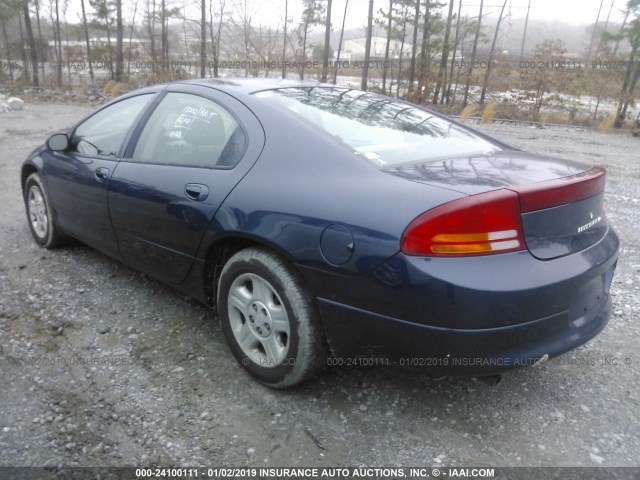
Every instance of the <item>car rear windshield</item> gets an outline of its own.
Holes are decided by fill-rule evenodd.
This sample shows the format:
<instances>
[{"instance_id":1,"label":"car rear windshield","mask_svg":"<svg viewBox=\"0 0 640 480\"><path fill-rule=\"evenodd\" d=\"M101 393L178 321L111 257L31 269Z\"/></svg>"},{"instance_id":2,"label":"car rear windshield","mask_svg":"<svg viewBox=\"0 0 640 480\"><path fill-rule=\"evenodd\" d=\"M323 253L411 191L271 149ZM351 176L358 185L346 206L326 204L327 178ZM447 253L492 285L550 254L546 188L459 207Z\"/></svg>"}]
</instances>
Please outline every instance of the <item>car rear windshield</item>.
<instances>
[{"instance_id":1,"label":"car rear windshield","mask_svg":"<svg viewBox=\"0 0 640 480\"><path fill-rule=\"evenodd\" d=\"M331 87L297 87L256 92L256 96L279 104L316 125L376 165L386 167L412 162L421 162L444 158L489 153L500 150L499 146L422 108L384 96L347 88Z\"/></svg>"}]
</instances>

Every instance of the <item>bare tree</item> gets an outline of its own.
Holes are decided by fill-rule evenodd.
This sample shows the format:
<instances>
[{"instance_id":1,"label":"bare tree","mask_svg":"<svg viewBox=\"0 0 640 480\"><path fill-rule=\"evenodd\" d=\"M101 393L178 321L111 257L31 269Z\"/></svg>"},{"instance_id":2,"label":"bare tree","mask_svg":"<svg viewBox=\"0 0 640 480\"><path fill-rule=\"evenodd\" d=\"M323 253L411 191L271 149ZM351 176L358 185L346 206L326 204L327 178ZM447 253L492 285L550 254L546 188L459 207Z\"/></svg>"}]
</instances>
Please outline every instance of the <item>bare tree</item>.
<instances>
[{"instance_id":1,"label":"bare tree","mask_svg":"<svg viewBox=\"0 0 640 480\"><path fill-rule=\"evenodd\" d=\"M83 27L86 47L89 74L91 83L94 84L94 76L93 65L91 55L91 49L87 19L85 5L85 1L81 0L81 6Z\"/></svg>"},{"instance_id":2,"label":"bare tree","mask_svg":"<svg viewBox=\"0 0 640 480\"><path fill-rule=\"evenodd\" d=\"M617 53L619 46L620 41L624 38L624 33L626 25L631 10L632 9L628 8L625 11L625 16L620 28L616 41L615 47L612 54L614 58L615 57Z\"/></svg>"},{"instance_id":3,"label":"bare tree","mask_svg":"<svg viewBox=\"0 0 640 480\"><path fill-rule=\"evenodd\" d=\"M389 68L389 59L390 47L392 36L393 5L394 0L389 0L389 5L388 12L385 14L381 8L379 12L387 21L386 28L386 39L385 52L382 75L382 88L385 93L386 91L386 86L387 76Z\"/></svg>"},{"instance_id":4,"label":"bare tree","mask_svg":"<svg viewBox=\"0 0 640 480\"><path fill-rule=\"evenodd\" d=\"M240 28L242 37L240 41L241 42L233 41L234 46L239 44L242 46L242 50L241 54L245 63L245 77L248 77L249 72L250 52L252 41L252 22L254 13L252 1L247 0L239 0L234 6L234 24Z\"/></svg>"},{"instance_id":5,"label":"bare tree","mask_svg":"<svg viewBox=\"0 0 640 480\"><path fill-rule=\"evenodd\" d=\"M170 59L169 54L170 47L169 38L169 22L170 18L180 16L180 8L176 7L169 8L167 4L167 0L161 0L160 12L161 30L161 56L163 67L169 69L168 63Z\"/></svg>"},{"instance_id":6,"label":"bare tree","mask_svg":"<svg viewBox=\"0 0 640 480\"><path fill-rule=\"evenodd\" d=\"M22 17L18 13L18 20L20 39L20 52L22 61L23 79L28 76L28 59L26 50L25 45L25 41L23 29L23 22Z\"/></svg>"},{"instance_id":7,"label":"bare tree","mask_svg":"<svg viewBox=\"0 0 640 480\"><path fill-rule=\"evenodd\" d=\"M300 79L304 79L305 69L305 63L307 59L307 41L309 29L314 25L323 23L322 16L325 11L324 7L319 0L303 0L305 6L301 23L299 27L301 49L301 53L300 57L302 66L299 70Z\"/></svg>"},{"instance_id":8,"label":"bare tree","mask_svg":"<svg viewBox=\"0 0 640 480\"><path fill-rule=\"evenodd\" d=\"M71 62L72 60L71 55L73 50L70 45L69 34L69 26L67 16L69 4L69 0L64 0L62 8L64 24L65 35L66 53L66 62L67 77L69 85L71 85Z\"/></svg>"},{"instance_id":9,"label":"bare tree","mask_svg":"<svg viewBox=\"0 0 640 480\"><path fill-rule=\"evenodd\" d=\"M523 88L527 91L527 95L533 99L532 110L539 112L543 104L544 94L549 92L554 83L557 88L562 88L568 80L568 69L555 69L538 68L534 69L520 69L520 78ZM535 46L531 57L532 61L537 63L548 62L550 63L562 60L566 49L563 41L559 39L553 40L546 39L541 43Z\"/></svg>"},{"instance_id":10,"label":"bare tree","mask_svg":"<svg viewBox=\"0 0 640 480\"><path fill-rule=\"evenodd\" d=\"M497 24L495 29L494 36L490 51L484 78L481 94L480 100L480 104L483 105L485 100L486 93L489 80L492 69L496 44L500 29L500 26L503 18L504 10L506 6L508 0L505 0L502 6Z\"/></svg>"},{"instance_id":11,"label":"bare tree","mask_svg":"<svg viewBox=\"0 0 640 480\"><path fill-rule=\"evenodd\" d=\"M7 30L6 26L6 22L15 16L17 7L16 5L13 5L7 2L7 3L1 11L0 9L0 28L2 32L4 42L5 54L8 64L10 83L13 83L13 63L12 56L11 47ZM1 68L0 70L0 75L4 73Z\"/></svg>"},{"instance_id":12,"label":"bare tree","mask_svg":"<svg viewBox=\"0 0 640 480\"><path fill-rule=\"evenodd\" d=\"M420 14L420 0L415 0L415 10L413 24L413 31L412 48L410 64L409 71L409 84L408 89L410 95L413 92L415 76L416 57L418 44L418 33Z\"/></svg>"},{"instance_id":13,"label":"bare tree","mask_svg":"<svg viewBox=\"0 0 640 480\"><path fill-rule=\"evenodd\" d=\"M200 77L204 78L206 69L206 5L206 0L201 0L201 11L200 34Z\"/></svg>"},{"instance_id":14,"label":"bare tree","mask_svg":"<svg viewBox=\"0 0 640 480\"><path fill-rule=\"evenodd\" d=\"M38 62L40 63L43 82L45 79L45 64L41 49L42 49L43 45L43 40L41 27L40 14L40 9L39 0L34 0L34 4L35 8L36 18L38 33L38 43L37 52Z\"/></svg>"},{"instance_id":15,"label":"bare tree","mask_svg":"<svg viewBox=\"0 0 640 480\"><path fill-rule=\"evenodd\" d=\"M477 50L477 46L479 39L481 30L482 16L483 7L484 1L480 0L479 12L478 17L473 45L471 58L466 81L464 95L463 104L465 107L468 103L469 92L470 84L475 62Z\"/></svg>"},{"instance_id":16,"label":"bare tree","mask_svg":"<svg viewBox=\"0 0 640 480\"><path fill-rule=\"evenodd\" d=\"M399 22L401 25L399 32L400 43L399 56L399 65L397 74L396 91L396 97L399 98L400 96L401 80L403 71L402 66L405 42L407 30L407 24L409 21L409 9L408 11L409 4L408 2L404 2L400 4L400 18Z\"/></svg>"},{"instance_id":17,"label":"bare tree","mask_svg":"<svg viewBox=\"0 0 640 480\"><path fill-rule=\"evenodd\" d=\"M640 66L637 60L640 50L640 0L629 0L627 5L628 13L634 17L628 23L623 32L624 37L627 39L631 47L625 72L624 79L616 114L615 127L620 129L624 123L629 105L633 100L633 95L640 73Z\"/></svg>"},{"instance_id":18,"label":"bare tree","mask_svg":"<svg viewBox=\"0 0 640 480\"><path fill-rule=\"evenodd\" d=\"M607 30L609 23L611 14L614 6L613 0L610 5L608 13L597 45L595 56L597 58L599 57L609 36Z\"/></svg>"},{"instance_id":19,"label":"bare tree","mask_svg":"<svg viewBox=\"0 0 640 480\"><path fill-rule=\"evenodd\" d=\"M110 78L115 78L112 43L111 39L112 17L113 12L111 6L107 0L89 0L90 4L94 10L94 15L97 25L101 26L104 25L107 35L107 57L110 73Z\"/></svg>"},{"instance_id":20,"label":"bare tree","mask_svg":"<svg viewBox=\"0 0 640 480\"><path fill-rule=\"evenodd\" d=\"M462 1L459 1L458 5L458 9L456 21L456 25L455 29L456 31L452 55L452 59L449 72L449 79L448 84L446 90L446 103L449 104L451 100L451 92L453 81L453 75L454 69L456 62L456 58L458 46L460 38L461 22L461 13ZM457 89L457 83L456 86ZM444 90L443 93L444 96Z\"/></svg>"},{"instance_id":21,"label":"bare tree","mask_svg":"<svg viewBox=\"0 0 640 480\"><path fill-rule=\"evenodd\" d=\"M365 51L364 63L363 68L361 85L361 89L367 91L368 75L369 65L370 59L372 38L373 26L373 16L374 0L369 0L368 17L366 34Z\"/></svg>"},{"instance_id":22,"label":"bare tree","mask_svg":"<svg viewBox=\"0 0 640 480\"><path fill-rule=\"evenodd\" d=\"M423 21L422 42L421 41L420 62L419 89L422 89L427 80L429 59L431 20L431 9L432 5L431 0L425 0L425 9Z\"/></svg>"},{"instance_id":23,"label":"bare tree","mask_svg":"<svg viewBox=\"0 0 640 480\"><path fill-rule=\"evenodd\" d=\"M446 80L447 63L449 54L449 42L453 13L454 1L450 0L449 4L449 8L443 46L442 53L435 90L433 98L433 104L437 104L441 86L443 91L443 99L444 97L444 89L443 84Z\"/></svg>"},{"instance_id":24,"label":"bare tree","mask_svg":"<svg viewBox=\"0 0 640 480\"><path fill-rule=\"evenodd\" d=\"M345 0L345 6L339 41L336 62L334 66L333 84L335 85L337 82L337 77L340 60L345 24L347 15L347 11L349 3L349 0Z\"/></svg>"},{"instance_id":25,"label":"bare tree","mask_svg":"<svg viewBox=\"0 0 640 480\"><path fill-rule=\"evenodd\" d=\"M161 33L161 62L164 69L168 59L168 16L166 6L166 0L161 0L160 11Z\"/></svg>"},{"instance_id":26,"label":"bare tree","mask_svg":"<svg viewBox=\"0 0 640 480\"><path fill-rule=\"evenodd\" d=\"M54 40L56 55L56 82L59 88L62 86L62 48L59 15L59 4L58 0L50 0L50 18L54 33Z\"/></svg>"},{"instance_id":27,"label":"bare tree","mask_svg":"<svg viewBox=\"0 0 640 480\"><path fill-rule=\"evenodd\" d=\"M123 41L123 30L122 7L122 0L115 0L116 12L116 60L115 77L116 81L120 82L123 80L124 68Z\"/></svg>"},{"instance_id":28,"label":"bare tree","mask_svg":"<svg viewBox=\"0 0 640 480\"><path fill-rule=\"evenodd\" d=\"M525 44L528 25L529 17L531 6L531 0L529 0L527 11L522 39L521 46L520 55L520 59L521 63L523 61Z\"/></svg>"},{"instance_id":29,"label":"bare tree","mask_svg":"<svg viewBox=\"0 0 640 480\"><path fill-rule=\"evenodd\" d=\"M271 69L271 65L274 58L281 58L279 24L275 31L271 28L260 25L258 28L257 37L254 31L251 37L251 51L255 54L265 67L265 76L268 77ZM259 68L257 67L253 69L252 74L256 74L259 73Z\"/></svg>"},{"instance_id":30,"label":"bare tree","mask_svg":"<svg viewBox=\"0 0 640 480\"><path fill-rule=\"evenodd\" d=\"M592 29L591 36L586 59L586 63L590 63L594 43L596 35L597 35L598 25L603 6L605 0L601 0L600 6L598 12L597 17Z\"/></svg>"},{"instance_id":31,"label":"bare tree","mask_svg":"<svg viewBox=\"0 0 640 480\"><path fill-rule=\"evenodd\" d=\"M139 0L135 0L131 23L129 31L129 38L127 56L127 74L130 75L131 60L133 53L133 36L135 28L136 21L136 17L137 13Z\"/></svg>"},{"instance_id":32,"label":"bare tree","mask_svg":"<svg viewBox=\"0 0 640 480\"><path fill-rule=\"evenodd\" d=\"M209 20L210 35L213 53L213 74L214 78L217 78L219 74L219 65L220 45L223 19L225 12L226 0L219 0L219 8L218 23L214 34L213 11L213 1L211 0L209 4L209 12L210 22Z\"/></svg>"},{"instance_id":33,"label":"bare tree","mask_svg":"<svg viewBox=\"0 0 640 480\"><path fill-rule=\"evenodd\" d=\"M25 27L29 44L30 54L32 64L31 68L32 72L32 81L33 85L37 87L39 86L38 68L38 56L36 44L31 23L29 7L29 2L25 1L23 5L23 11L25 23Z\"/></svg>"},{"instance_id":34,"label":"bare tree","mask_svg":"<svg viewBox=\"0 0 640 480\"><path fill-rule=\"evenodd\" d=\"M146 16L147 32L149 39L149 51L154 70L155 72L155 64L157 60L156 39L156 21L157 17L156 4L156 0L147 0L146 9Z\"/></svg>"},{"instance_id":35,"label":"bare tree","mask_svg":"<svg viewBox=\"0 0 640 480\"><path fill-rule=\"evenodd\" d=\"M325 37L323 55L323 63L321 81L326 83L328 75L329 54L330 48L331 19L331 14L332 0L327 0L327 7L325 25Z\"/></svg>"},{"instance_id":36,"label":"bare tree","mask_svg":"<svg viewBox=\"0 0 640 480\"><path fill-rule=\"evenodd\" d=\"M285 0L285 12L283 32L284 33L283 38L282 64L282 78L284 79L286 75L286 55L287 33L288 11L288 0Z\"/></svg>"}]
</instances>

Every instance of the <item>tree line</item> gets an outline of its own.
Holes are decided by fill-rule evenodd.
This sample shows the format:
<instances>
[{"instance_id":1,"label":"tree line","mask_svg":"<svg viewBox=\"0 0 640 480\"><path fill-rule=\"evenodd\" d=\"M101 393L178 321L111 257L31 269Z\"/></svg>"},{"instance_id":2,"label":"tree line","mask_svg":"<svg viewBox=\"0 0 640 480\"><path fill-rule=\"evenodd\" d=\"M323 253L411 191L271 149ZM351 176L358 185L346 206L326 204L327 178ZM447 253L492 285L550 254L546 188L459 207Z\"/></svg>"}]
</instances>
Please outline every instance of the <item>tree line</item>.
<instances>
[{"instance_id":1,"label":"tree line","mask_svg":"<svg viewBox=\"0 0 640 480\"><path fill-rule=\"evenodd\" d=\"M0 81L36 86L50 82L62 89L73 78L71 59L86 62L90 85L97 83L95 65L107 65L107 78L123 83L136 78L136 60L149 61L146 81L167 80L181 75L219 77L222 57L244 60L243 75L295 75L302 79L310 73L308 58L316 59L322 68L310 70L320 81L336 83L340 70L345 52L345 26L349 11L349 0L342 11L335 11L332 0L283 0L282 17L278 24L263 25L256 13L256 0L125 0L79 0L79 10L70 8L70 0L4 0L0 12L1 58ZM476 0L475 11L460 0L390 0L376 12L373 0L369 0L364 36L364 60L357 72L363 90L373 89L418 103L463 107L494 102L491 91L502 88L521 88L530 108L540 113L550 92L596 97L594 120L602 99L617 98L616 126L622 126L633 101L640 72L640 0L629 0L624 7L624 21L615 25L609 21L614 4L602 1L580 60L586 68L566 67L568 55L561 39L547 39L524 54L531 1L529 4L518 57L504 52L504 40L511 21L508 0L499 0L489 7L484 0ZM166 67L174 60L194 59L195 71ZM372 52L372 42L378 38L384 39L384 53ZM302 2L302 14L293 19L290 13L293 2Z\"/></svg>"}]
</instances>

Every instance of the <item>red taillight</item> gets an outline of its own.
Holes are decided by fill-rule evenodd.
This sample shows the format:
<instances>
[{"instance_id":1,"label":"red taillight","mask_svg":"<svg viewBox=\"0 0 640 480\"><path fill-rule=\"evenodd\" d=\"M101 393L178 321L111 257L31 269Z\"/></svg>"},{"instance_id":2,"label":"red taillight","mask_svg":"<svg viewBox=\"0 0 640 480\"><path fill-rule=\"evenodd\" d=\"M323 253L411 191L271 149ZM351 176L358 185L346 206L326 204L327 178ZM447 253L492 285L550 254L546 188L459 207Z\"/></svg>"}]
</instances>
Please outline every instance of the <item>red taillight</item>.
<instances>
[{"instance_id":1,"label":"red taillight","mask_svg":"<svg viewBox=\"0 0 640 480\"><path fill-rule=\"evenodd\" d=\"M600 167L595 167L589 171L573 176L527 185L512 187L467 197L442 205L426 212L412 221L403 234L401 241L401 251L407 255L447 256L484 255L524 250L525 246L520 214L540 210L583 200L598 194L604 190L606 171Z\"/></svg>"},{"instance_id":2,"label":"red taillight","mask_svg":"<svg viewBox=\"0 0 640 480\"><path fill-rule=\"evenodd\" d=\"M454 256L485 255L523 250L525 246L520 217L520 207L518 194L510 190L503 189L467 197L447 203L424 213L411 222L403 234L401 242L401 252L410 255L435 256Z\"/></svg>"},{"instance_id":3,"label":"red taillight","mask_svg":"<svg viewBox=\"0 0 640 480\"><path fill-rule=\"evenodd\" d=\"M595 167L590 170L580 174L549 181L514 187L509 188L520 195L520 206L523 213L552 207L582 200L601 193L604 189L606 172L604 168Z\"/></svg>"}]
</instances>

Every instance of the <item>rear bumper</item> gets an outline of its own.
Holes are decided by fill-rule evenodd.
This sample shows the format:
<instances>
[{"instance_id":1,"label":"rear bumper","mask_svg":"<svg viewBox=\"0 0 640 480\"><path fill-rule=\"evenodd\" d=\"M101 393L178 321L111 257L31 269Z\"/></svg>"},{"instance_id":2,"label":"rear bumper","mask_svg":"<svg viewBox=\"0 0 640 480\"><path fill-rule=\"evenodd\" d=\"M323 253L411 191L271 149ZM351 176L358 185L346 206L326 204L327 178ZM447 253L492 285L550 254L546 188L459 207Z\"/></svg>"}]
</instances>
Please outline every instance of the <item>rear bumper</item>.
<instances>
[{"instance_id":1,"label":"rear bumper","mask_svg":"<svg viewBox=\"0 0 640 480\"><path fill-rule=\"evenodd\" d=\"M473 375L492 375L516 368L533 365L545 355L551 358L580 346L598 334L606 325L611 312L611 301L608 295L606 301L583 316L570 321L566 312L524 324L490 329L466 330L449 329L420 325L351 308L326 301L319 302L321 312L324 317L339 321L344 332L340 337L330 335L330 344L338 359L338 364L384 365L391 364L411 368L427 368L437 373Z\"/></svg>"},{"instance_id":2,"label":"rear bumper","mask_svg":"<svg viewBox=\"0 0 640 480\"><path fill-rule=\"evenodd\" d=\"M580 253L549 261L538 260L526 252L464 259L428 259L397 255L363 278L337 278L323 284L330 286L328 292L343 292L347 302L331 296L318 296L318 304L331 350L338 359L371 358L370 364L389 363L410 367L428 367L439 372L472 375L488 375L533 364L545 355L554 357L584 344L604 328L611 314L610 286L617 259L618 239L614 231L610 230L599 243Z\"/></svg>"}]
</instances>

